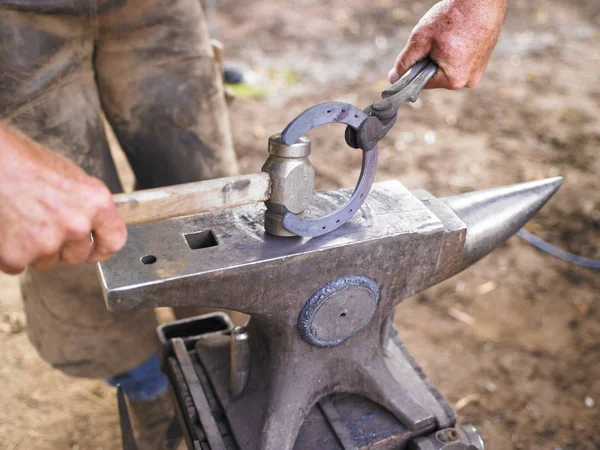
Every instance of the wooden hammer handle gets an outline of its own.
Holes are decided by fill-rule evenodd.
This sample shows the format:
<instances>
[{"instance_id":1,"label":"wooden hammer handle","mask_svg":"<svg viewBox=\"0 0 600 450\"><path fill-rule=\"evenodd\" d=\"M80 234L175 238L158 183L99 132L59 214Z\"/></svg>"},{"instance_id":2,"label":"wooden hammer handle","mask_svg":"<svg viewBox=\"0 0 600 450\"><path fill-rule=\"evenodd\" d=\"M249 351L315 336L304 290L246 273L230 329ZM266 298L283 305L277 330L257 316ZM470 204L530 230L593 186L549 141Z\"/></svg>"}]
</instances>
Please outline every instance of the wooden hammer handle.
<instances>
[{"instance_id":1,"label":"wooden hammer handle","mask_svg":"<svg viewBox=\"0 0 600 450\"><path fill-rule=\"evenodd\" d=\"M229 208L268 200L270 195L270 175L264 172L256 174L244 175L210 180L114 195L113 199L126 224L129 225Z\"/></svg>"}]
</instances>

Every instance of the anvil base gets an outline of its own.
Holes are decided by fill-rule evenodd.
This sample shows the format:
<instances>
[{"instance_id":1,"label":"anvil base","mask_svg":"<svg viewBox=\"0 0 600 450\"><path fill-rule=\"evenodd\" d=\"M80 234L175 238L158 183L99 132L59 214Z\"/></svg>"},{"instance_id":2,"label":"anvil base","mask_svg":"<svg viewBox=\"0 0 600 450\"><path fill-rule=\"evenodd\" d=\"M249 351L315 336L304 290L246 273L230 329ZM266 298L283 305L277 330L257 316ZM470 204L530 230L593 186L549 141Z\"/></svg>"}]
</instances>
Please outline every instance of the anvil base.
<instances>
[{"instance_id":1,"label":"anvil base","mask_svg":"<svg viewBox=\"0 0 600 450\"><path fill-rule=\"evenodd\" d=\"M215 422L227 450L244 448L233 436L246 436L245 430L232 430L222 405L231 402L228 386L231 323L224 314L218 313L166 324L159 329L159 337L162 343L162 357L164 369L169 377L179 420L190 449L209 449L202 413L209 412ZM311 410L301 427L294 446L294 450L330 450L363 449L394 450L405 449L411 440L426 433L409 430L384 408L361 396L350 394L334 394L320 400ZM388 342L386 353L386 362L397 376L400 383L418 397L434 397L447 416L446 426L454 426L455 415L447 402L429 381L398 338L394 336ZM191 390L184 374L185 361L181 361L173 347L172 338L181 338L184 343L196 377L207 401L209 411L200 412L195 408L194 394ZM256 411L249 407L243 413L249 416L247 423L251 423Z\"/></svg>"}]
</instances>

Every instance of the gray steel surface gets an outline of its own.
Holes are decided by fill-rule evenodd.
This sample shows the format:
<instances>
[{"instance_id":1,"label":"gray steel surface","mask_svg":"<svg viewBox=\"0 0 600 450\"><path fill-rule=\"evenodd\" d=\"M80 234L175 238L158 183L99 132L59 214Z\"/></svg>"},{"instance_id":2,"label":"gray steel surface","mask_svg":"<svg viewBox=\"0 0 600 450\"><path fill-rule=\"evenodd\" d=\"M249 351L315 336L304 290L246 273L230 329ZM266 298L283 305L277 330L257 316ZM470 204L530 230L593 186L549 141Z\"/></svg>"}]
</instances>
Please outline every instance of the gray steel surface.
<instances>
[{"instance_id":1,"label":"gray steel surface","mask_svg":"<svg viewBox=\"0 0 600 450\"><path fill-rule=\"evenodd\" d=\"M253 205L129 227L128 242L123 250L99 266L102 284L109 309L114 311L162 306L201 305L228 308L260 316L272 316L271 302L289 291L289 285L308 278L306 288L310 295L297 300L300 308L311 295L332 278L329 274L339 270L339 263L349 264L344 274L389 274L387 289L394 288L395 300L386 300L389 306L461 270L485 255L515 232L534 215L559 187L562 179L554 178L438 199L423 191L410 192L397 181L377 183L365 204L356 216L342 228L322 237L281 239L264 233L261 220L265 209L263 205ZM212 229L220 245L192 251L185 241L185 234ZM348 190L317 193L313 213L333 208ZM291 327L296 320L286 313L275 316ZM140 259L153 254L157 259L154 264L144 265ZM398 264L407 265L406 271L400 270ZM301 269L294 263L304 261ZM381 254L374 254L375 247ZM356 259L349 258L355 252Z\"/></svg>"}]
</instances>

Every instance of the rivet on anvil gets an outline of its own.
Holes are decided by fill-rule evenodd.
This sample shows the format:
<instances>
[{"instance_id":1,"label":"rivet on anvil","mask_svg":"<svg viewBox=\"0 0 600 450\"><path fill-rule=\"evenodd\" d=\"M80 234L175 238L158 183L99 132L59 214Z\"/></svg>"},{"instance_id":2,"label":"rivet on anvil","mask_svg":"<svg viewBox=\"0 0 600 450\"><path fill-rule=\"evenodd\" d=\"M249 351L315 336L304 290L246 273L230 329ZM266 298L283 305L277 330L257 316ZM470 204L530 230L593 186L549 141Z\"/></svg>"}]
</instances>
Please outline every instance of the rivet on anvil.
<instances>
[{"instance_id":1,"label":"rivet on anvil","mask_svg":"<svg viewBox=\"0 0 600 450\"><path fill-rule=\"evenodd\" d=\"M379 289L376 281L365 276L347 276L335 280L326 284L310 297L303 308L299 316L298 325L300 333L303 339L314 346L323 347L333 347L342 343L362 330L369 322L375 313L379 298Z\"/></svg>"}]
</instances>

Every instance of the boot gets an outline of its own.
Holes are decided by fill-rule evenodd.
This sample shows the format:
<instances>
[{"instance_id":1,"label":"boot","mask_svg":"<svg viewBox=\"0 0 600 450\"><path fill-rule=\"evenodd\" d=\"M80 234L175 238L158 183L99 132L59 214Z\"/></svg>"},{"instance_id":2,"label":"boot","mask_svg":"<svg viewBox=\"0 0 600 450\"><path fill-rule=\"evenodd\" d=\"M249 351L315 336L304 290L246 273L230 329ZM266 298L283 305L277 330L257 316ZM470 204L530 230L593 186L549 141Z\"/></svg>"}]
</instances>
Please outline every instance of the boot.
<instances>
[{"instance_id":1,"label":"boot","mask_svg":"<svg viewBox=\"0 0 600 450\"><path fill-rule=\"evenodd\" d=\"M182 441L182 434L178 423L176 420L172 403L168 393L166 393L150 401L142 402L128 400L138 450L176 450Z\"/></svg>"}]
</instances>

